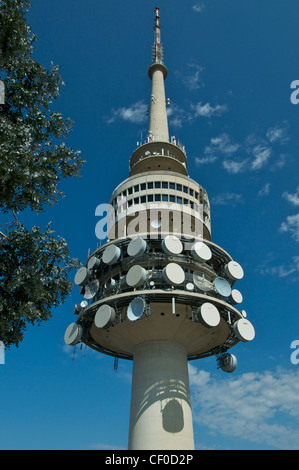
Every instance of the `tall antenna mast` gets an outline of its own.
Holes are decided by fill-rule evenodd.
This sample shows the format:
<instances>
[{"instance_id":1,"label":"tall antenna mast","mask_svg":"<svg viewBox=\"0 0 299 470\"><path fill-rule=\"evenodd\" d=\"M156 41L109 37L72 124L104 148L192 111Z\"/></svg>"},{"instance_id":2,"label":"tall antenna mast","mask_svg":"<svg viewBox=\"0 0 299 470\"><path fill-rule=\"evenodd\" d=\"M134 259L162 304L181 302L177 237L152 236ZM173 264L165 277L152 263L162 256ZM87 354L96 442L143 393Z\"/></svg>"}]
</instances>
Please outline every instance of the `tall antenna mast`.
<instances>
[{"instance_id":1,"label":"tall antenna mast","mask_svg":"<svg viewBox=\"0 0 299 470\"><path fill-rule=\"evenodd\" d=\"M161 39L160 28L161 30L160 23L160 8L156 6L156 12L154 28L155 32L155 40L153 48L153 63L159 63L163 64L163 48L161 43Z\"/></svg>"}]
</instances>

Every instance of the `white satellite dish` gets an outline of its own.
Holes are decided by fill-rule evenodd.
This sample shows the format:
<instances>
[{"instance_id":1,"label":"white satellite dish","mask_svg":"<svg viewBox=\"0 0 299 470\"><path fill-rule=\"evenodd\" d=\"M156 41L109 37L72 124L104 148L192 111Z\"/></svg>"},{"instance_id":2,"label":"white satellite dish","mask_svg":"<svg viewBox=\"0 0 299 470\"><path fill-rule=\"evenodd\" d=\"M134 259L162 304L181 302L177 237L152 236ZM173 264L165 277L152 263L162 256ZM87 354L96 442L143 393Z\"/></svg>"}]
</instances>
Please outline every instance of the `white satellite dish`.
<instances>
[{"instance_id":1,"label":"white satellite dish","mask_svg":"<svg viewBox=\"0 0 299 470\"><path fill-rule=\"evenodd\" d=\"M236 369L237 365L237 359L235 355L228 353L224 353L219 359L219 365L221 369L225 372L229 373L233 373Z\"/></svg>"},{"instance_id":2,"label":"white satellite dish","mask_svg":"<svg viewBox=\"0 0 299 470\"><path fill-rule=\"evenodd\" d=\"M243 299L243 297L240 291L236 289L232 289L230 297L230 301L235 305L242 303Z\"/></svg>"},{"instance_id":3,"label":"white satellite dish","mask_svg":"<svg viewBox=\"0 0 299 470\"><path fill-rule=\"evenodd\" d=\"M89 260L87 266L89 270L96 270L100 267L101 261L100 259L94 256L92 256Z\"/></svg>"},{"instance_id":4,"label":"white satellite dish","mask_svg":"<svg viewBox=\"0 0 299 470\"><path fill-rule=\"evenodd\" d=\"M87 301L83 301L79 304L75 304L73 313L75 314L79 314L80 313L88 306L88 302Z\"/></svg>"},{"instance_id":5,"label":"white satellite dish","mask_svg":"<svg viewBox=\"0 0 299 470\"><path fill-rule=\"evenodd\" d=\"M115 279L111 278L109 279L105 282L105 286L104 287L108 290L109 290L115 287L116 283Z\"/></svg>"},{"instance_id":6,"label":"white satellite dish","mask_svg":"<svg viewBox=\"0 0 299 470\"><path fill-rule=\"evenodd\" d=\"M74 281L76 285L84 286L88 283L91 276L91 272L85 267L81 267L76 273Z\"/></svg>"},{"instance_id":7,"label":"white satellite dish","mask_svg":"<svg viewBox=\"0 0 299 470\"><path fill-rule=\"evenodd\" d=\"M86 299L92 299L96 294L99 289L100 283L99 285L99 280L96 279L96 280L91 281L90 283L85 286L85 290L84 297Z\"/></svg>"},{"instance_id":8,"label":"white satellite dish","mask_svg":"<svg viewBox=\"0 0 299 470\"><path fill-rule=\"evenodd\" d=\"M194 258L198 261L202 262L206 262L212 258L212 253L209 247L205 243L201 242L197 242L192 246L191 251L191 253Z\"/></svg>"},{"instance_id":9,"label":"white satellite dish","mask_svg":"<svg viewBox=\"0 0 299 470\"><path fill-rule=\"evenodd\" d=\"M189 282L189 283L186 284L186 290L190 292L193 292L195 288L194 284Z\"/></svg>"},{"instance_id":10,"label":"white satellite dish","mask_svg":"<svg viewBox=\"0 0 299 470\"><path fill-rule=\"evenodd\" d=\"M107 247L104 252L103 255L102 259L105 264L111 265L117 262L121 254L121 252L120 248L115 245L112 244Z\"/></svg>"},{"instance_id":11,"label":"white satellite dish","mask_svg":"<svg viewBox=\"0 0 299 470\"><path fill-rule=\"evenodd\" d=\"M230 262L226 264L225 268L225 272L228 278L229 277L231 280L236 281L242 279L244 275L244 273L243 269L240 265L240 264L234 261L230 261Z\"/></svg>"},{"instance_id":12,"label":"white satellite dish","mask_svg":"<svg viewBox=\"0 0 299 470\"><path fill-rule=\"evenodd\" d=\"M214 286L216 290L221 296L226 297L226 298L230 296L232 290L230 285L228 281L225 279L221 277L217 277L214 281Z\"/></svg>"},{"instance_id":13,"label":"white satellite dish","mask_svg":"<svg viewBox=\"0 0 299 470\"><path fill-rule=\"evenodd\" d=\"M75 345L79 343L81 341L83 330L82 326L77 324L78 323L71 323L67 328L65 332L64 339L65 343L68 345Z\"/></svg>"},{"instance_id":14,"label":"white satellite dish","mask_svg":"<svg viewBox=\"0 0 299 470\"><path fill-rule=\"evenodd\" d=\"M243 318L235 322L233 326L234 332L237 338L241 341L246 342L251 341L254 339L255 335L255 330L252 324L248 320Z\"/></svg>"},{"instance_id":15,"label":"white satellite dish","mask_svg":"<svg viewBox=\"0 0 299 470\"><path fill-rule=\"evenodd\" d=\"M113 324L115 317L116 313L113 307L112 307L107 304L103 304L97 311L95 315L94 322L96 327L99 328L106 329Z\"/></svg>"},{"instance_id":16,"label":"white satellite dish","mask_svg":"<svg viewBox=\"0 0 299 470\"><path fill-rule=\"evenodd\" d=\"M157 229L161 227L161 221L157 220L153 220L151 223L151 227L155 229Z\"/></svg>"},{"instance_id":17,"label":"white satellite dish","mask_svg":"<svg viewBox=\"0 0 299 470\"><path fill-rule=\"evenodd\" d=\"M139 319L142 315L145 309L146 305L144 299L140 297L136 297L129 305L127 311L127 318L131 321L135 321Z\"/></svg>"},{"instance_id":18,"label":"white satellite dish","mask_svg":"<svg viewBox=\"0 0 299 470\"><path fill-rule=\"evenodd\" d=\"M136 237L131 240L127 248L127 251L128 255L135 258L141 256L145 251L147 247L147 244L145 240L140 237Z\"/></svg>"},{"instance_id":19,"label":"white satellite dish","mask_svg":"<svg viewBox=\"0 0 299 470\"><path fill-rule=\"evenodd\" d=\"M183 269L178 264L174 263L170 263L162 270L162 275L164 279L168 284L173 285L179 285L183 283L185 279L185 273Z\"/></svg>"},{"instance_id":20,"label":"white satellite dish","mask_svg":"<svg viewBox=\"0 0 299 470\"><path fill-rule=\"evenodd\" d=\"M129 286L134 287L138 287L142 285L145 281L146 280L147 272L144 268L139 265L134 265L136 266L131 267L128 272L126 276L126 281Z\"/></svg>"},{"instance_id":21,"label":"white satellite dish","mask_svg":"<svg viewBox=\"0 0 299 470\"><path fill-rule=\"evenodd\" d=\"M211 282L202 275L198 273L194 272L193 275L193 282L198 289L204 292L210 291L214 289L213 284L212 282Z\"/></svg>"},{"instance_id":22,"label":"white satellite dish","mask_svg":"<svg viewBox=\"0 0 299 470\"><path fill-rule=\"evenodd\" d=\"M163 239L162 244L162 248L165 253L171 256L172 255L176 255L180 254L183 250L183 246L182 243L178 237L172 235L168 235Z\"/></svg>"},{"instance_id":23,"label":"white satellite dish","mask_svg":"<svg viewBox=\"0 0 299 470\"><path fill-rule=\"evenodd\" d=\"M244 310L242 310L241 313L244 318L247 318L247 312Z\"/></svg>"},{"instance_id":24,"label":"white satellite dish","mask_svg":"<svg viewBox=\"0 0 299 470\"><path fill-rule=\"evenodd\" d=\"M212 304L208 302L207 302L203 304L199 308L197 312L197 317L200 323L201 323L208 328L215 327L219 325L220 321L220 314L217 308Z\"/></svg>"}]
</instances>

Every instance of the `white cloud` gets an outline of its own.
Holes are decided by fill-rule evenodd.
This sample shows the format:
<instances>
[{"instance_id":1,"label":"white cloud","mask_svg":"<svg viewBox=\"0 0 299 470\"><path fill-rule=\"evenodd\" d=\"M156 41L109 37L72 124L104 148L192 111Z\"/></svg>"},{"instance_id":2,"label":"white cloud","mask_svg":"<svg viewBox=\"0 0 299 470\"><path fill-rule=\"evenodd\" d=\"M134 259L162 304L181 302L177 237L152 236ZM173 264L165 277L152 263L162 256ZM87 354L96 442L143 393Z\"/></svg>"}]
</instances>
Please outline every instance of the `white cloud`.
<instances>
[{"instance_id":1,"label":"white cloud","mask_svg":"<svg viewBox=\"0 0 299 470\"><path fill-rule=\"evenodd\" d=\"M265 166L267 163L271 156L272 152L271 148L263 145L258 145L253 148L253 154L254 158L251 165L252 170L258 170Z\"/></svg>"},{"instance_id":2,"label":"white cloud","mask_svg":"<svg viewBox=\"0 0 299 470\"><path fill-rule=\"evenodd\" d=\"M288 200L291 203L296 206L298 206L299 204L299 186L298 186L296 191L297 192L293 194L286 192L284 192L282 196Z\"/></svg>"},{"instance_id":3,"label":"white cloud","mask_svg":"<svg viewBox=\"0 0 299 470\"><path fill-rule=\"evenodd\" d=\"M267 183L259 190L258 195L259 196L265 196L269 195L270 191L271 184L270 183Z\"/></svg>"},{"instance_id":4,"label":"white cloud","mask_svg":"<svg viewBox=\"0 0 299 470\"><path fill-rule=\"evenodd\" d=\"M194 116L197 117L205 117L209 118L213 116L220 116L222 113L227 111L228 109L226 104L222 105L211 106L209 102L205 104L202 104L202 102L200 102L195 105L191 105L191 106L194 111Z\"/></svg>"},{"instance_id":5,"label":"white cloud","mask_svg":"<svg viewBox=\"0 0 299 470\"><path fill-rule=\"evenodd\" d=\"M171 104L171 106L167 108L167 114L170 127L171 126L177 127L181 128L183 124L192 119L192 117L190 113L186 111L176 104Z\"/></svg>"},{"instance_id":6,"label":"white cloud","mask_svg":"<svg viewBox=\"0 0 299 470\"><path fill-rule=\"evenodd\" d=\"M201 158L197 157L195 159L195 164L199 166L199 165L212 163L216 161L217 159L217 157L213 155L208 155L206 156Z\"/></svg>"},{"instance_id":7,"label":"white cloud","mask_svg":"<svg viewBox=\"0 0 299 470\"><path fill-rule=\"evenodd\" d=\"M289 140L289 138L286 127L276 126L272 127L267 130L266 135L268 139L271 143L277 142L281 144L283 144Z\"/></svg>"},{"instance_id":8,"label":"white cloud","mask_svg":"<svg viewBox=\"0 0 299 470\"><path fill-rule=\"evenodd\" d=\"M291 282L299 280L298 276L290 276L299 274L299 256L293 256L292 261L289 265L285 265L285 264L277 266L268 266L271 260L265 261L262 265L258 267L260 274L265 275L274 275L280 278L288 278Z\"/></svg>"},{"instance_id":9,"label":"white cloud","mask_svg":"<svg viewBox=\"0 0 299 470\"><path fill-rule=\"evenodd\" d=\"M125 107L121 107L116 110L112 110L111 117L106 120L109 124L114 122L119 119L120 120L128 121L133 123L140 124L145 122L147 118L147 111L148 107L143 101L139 101L126 108Z\"/></svg>"},{"instance_id":10,"label":"white cloud","mask_svg":"<svg viewBox=\"0 0 299 470\"><path fill-rule=\"evenodd\" d=\"M220 153L227 155L231 155L235 153L240 147L240 145L233 142L232 141L229 135L225 133L224 133L216 137L211 139L211 143L214 148L213 150L217 149Z\"/></svg>"},{"instance_id":11,"label":"white cloud","mask_svg":"<svg viewBox=\"0 0 299 470\"><path fill-rule=\"evenodd\" d=\"M253 443L265 448L272 446L279 449L299 449L299 370L287 370L279 369L272 371L245 373L236 377L231 376L227 377L220 376L216 377L205 371L199 371L194 365L189 365L189 370L194 418L201 428L203 435L207 431L214 434L216 439L219 434L231 437L233 441L237 439Z\"/></svg>"},{"instance_id":12,"label":"white cloud","mask_svg":"<svg viewBox=\"0 0 299 470\"><path fill-rule=\"evenodd\" d=\"M192 6L192 10L193 10L198 13L202 13L205 7L205 4L203 3L198 3Z\"/></svg>"},{"instance_id":13,"label":"white cloud","mask_svg":"<svg viewBox=\"0 0 299 470\"><path fill-rule=\"evenodd\" d=\"M187 88L192 91L192 90L196 90L202 87L204 87L204 84L202 78L202 73L205 69L206 68L195 63L191 63L186 66L188 67L183 74L177 70L176 75Z\"/></svg>"},{"instance_id":14,"label":"white cloud","mask_svg":"<svg viewBox=\"0 0 299 470\"><path fill-rule=\"evenodd\" d=\"M229 160L224 160L223 162L223 166L227 171L229 173L236 174L246 170L248 159L246 159L241 161Z\"/></svg>"},{"instance_id":15,"label":"white cloud","mask_svg":"<svg viewBox=\"0 0 299 470\"><path fill-rule=\"evenodd\" d=\"M215 205L228 205L235 206L239 203L243 202L242 195L237 193L230 193L226 192L228 193L223 193L217 196L213 196L211 202Z\"/></svg>"},{"instance_id":16,"label":"white cloud","mask_svg":"<svg viewBox=\"0 0 299 470\"><path fill-rule=\"evenodd\" d=\"M283 232L289 232L294 239L299 242L299 212L298 214L292 215L287 217L285 222L282 223L280 227L280 231Z\"/></svg>"}]
</instances>

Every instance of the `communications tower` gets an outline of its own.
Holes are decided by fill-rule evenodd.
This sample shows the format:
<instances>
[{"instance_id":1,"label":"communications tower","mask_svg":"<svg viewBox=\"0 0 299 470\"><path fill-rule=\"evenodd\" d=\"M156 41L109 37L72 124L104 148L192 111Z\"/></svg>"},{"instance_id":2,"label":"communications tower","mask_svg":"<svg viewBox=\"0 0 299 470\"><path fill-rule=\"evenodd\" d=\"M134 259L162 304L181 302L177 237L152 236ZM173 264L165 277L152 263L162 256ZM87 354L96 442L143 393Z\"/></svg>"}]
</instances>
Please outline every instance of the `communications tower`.
<instances>
[{"instance_id":1,"label":"communications tower","mask_svg":"<svg viewBox=\"0 0 299 470\"><path fill-rule=\"evenodd\" d=\"M133 361L133 369L129 437L129 450L147 449L154 450L194 449L193 430L187 361L215 355L218 367L227 372L233 372L236 367L236 357L226 351L241 341L251 341L255 335L254 326L247 320L245 311L238 308L243 296L235 287L235 282L243 278L243 269L225 250L211 241L210 203L205 189L188 175L185 147L174 137L169 135L164 82L167 76L161 41L159 8L156 8L153 62L148 71L151 87L148 136L145 142L140 142L130 158L130 177L118 185L110 199L108 243L95 250L76 274L75 281L85 299L75 307L76 321L67 328L65 338L66 344L73 345L81 342L101 353Z\"/></svg>"}]
</instances>

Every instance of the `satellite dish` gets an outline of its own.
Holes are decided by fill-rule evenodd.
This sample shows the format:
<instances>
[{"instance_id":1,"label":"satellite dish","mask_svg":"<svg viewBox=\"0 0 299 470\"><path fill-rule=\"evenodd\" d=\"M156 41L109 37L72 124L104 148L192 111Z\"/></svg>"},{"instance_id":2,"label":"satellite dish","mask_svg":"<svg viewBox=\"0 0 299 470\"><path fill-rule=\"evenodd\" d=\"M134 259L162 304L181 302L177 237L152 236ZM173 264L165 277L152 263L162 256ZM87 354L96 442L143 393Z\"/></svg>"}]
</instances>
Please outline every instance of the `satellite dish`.
<instances>
[{"instance_id":1,"label":"satellite dish","mask_svg":"<svg viewBox=\"0 0 299 470\"><path fill-rule=\"evenodd\" d=\"M86 299L92 299L96 294L99 289L99 280L96 279L96 280L91 281L90 283L85 286L85 290L84 297Z\"/></svg>"},{"instance_id":2,"label":"satellite dish","mask_svg":"<svg viewBox=\"0 0 299 470\"><path fill-rule=\"evenodd\" d=\"M134 287L138 287L142 285L145 281L146 280L147 272L144 268L139 265L134 265L136 266L131 267L128 272L126 276L126 281L129 286Z\"/></svg>"},{"instance_id":3,"label":"satellite dish","mask_svg":"<svg viewBox=\"0 0 299 470\"><path fill-rule=\"evenodd\" d=\"M116 284L116 281L112 278L111 278L107 280L105 284L105 288L108 290L114 288Z\"/></svg>"},{"instance_id":4,"label":"satellite dish","mask_svg":"<svg viewBox=\"0 0 299 470\"><path fill-rule=\"evenodd\" d=\"M226 354L221 355L218 361L219 361L219 365L221 369L225 372L229 373L233 373L236 369L237 365L237 359L235 355L228 353L224 353Z\"/></svg>"},{"instance_id":5,"label":"satellite dish","mask_svg":"<svg viewBox=\"0 0 299 470\"><path fill-rule=\"evenodd\" d=\"M92 256L89 260L87 266L89 270L96 270L100 267L101 261L100 259L94 256Z\"/></svg>"},{"instance_id":6,"label":"satellite dish","mask_svg":"<svg viewBox=\"0 0 299 470\"><path fill-rule=\"evenodd\" d=\"M178 264L174 263L170 263L162 270L162 275L164 279L168 284L173 285L179 285L183 283L185 279L185 273L183 269Z\"/></svg>"},{"instance_id":7,"label":"satellite dish","mask_svg":"<svg viewBox=\"0 0 299 470\"><path fill-rule=\"evenodd\" d=\"M83 301L79 304L75 304L73 313L75 314L79 314L80 313L88 306L88 302L87 301Z\"/></svg>"},{"instance_id":8,"label":"satellite dish","mask_svg":"<svg viewBox=\"0 0 299 470\"><path fill-rule=\"evenodd\" d=\"M106 329L113 324L115 317L116 313L113 307L112 307L107 304L103 304L97 311L95 315L94 322L96 327L99 328Z\"/></svg>"},{"instance_id":9,"label":"satellite dish","mask_svg":"<svg viewBox=\"0 0 299 470\"><path fill-rule=\"evenodd\" d=\"M115 245L112 244L107 247L104 252L103 255L102 259L105 264L111 265L117 262L121 254L121 252L120 248Z\"/></svg>"},{"instance_id":10,"label":"satellite dish","mask_svg":"<svg viewBox=\"0 0 299 470\"><path fill-rule=\"evenodd\" d=\"M198 261L202 262L206 262L212 258L212 253L209 247L205 243L201 242L197 242L192 246L191 251L191 253L194 258Z\"/></svg>"},{"instance_id":11,"label":"satellite dish","mask_svg":"<svg viewBox=\"0 0 299 470\"><path fill-rule=\"evenodd\" d=\"M242 310L241 313L244 318L247 318L247 312L244 310Z\"/></svg>"},{"instance_id":12,"label":"satellite dish","mask_svg":"<svg viewBox=\"0 0 299 470\"><path fill-rule=\"evenodd\" d=\"M201 275L198 273L194 272L193 275L193 282L198 289L205 292L213 290L213 286L212 282L211 282L202 275Z\"/></svg>"},{"instance_id":13,"label":"satellite dish","mask_svg":"<svg viewBox=\"0 0 299 470\"><path fill-rule=\"evenodd\" d=\"M229 277L231 280L236 281L242 279L244 275L244 273L243 269L240 265L240 264L234 261L230 261L230 262L226 264L225 268L225 272L228 278Z\"/></svg>"},{"instance_id":14,"label":"satellite dish","mask_svg":"<svg viewBox=\"0 0 299 470\"><path fill-rule=\"evenodd\" d=\"M220 314L217 308L212 304L208 302L206 302L199 307L197 314L198 321L204 325L205 327L209 328L218 326L220 322Z\"/></svg>"},{"instance_id":15,"label":"satellite dish","mask_svg":"<svg viewBox=\"0 0 299 470\"><path fill-rule=\"evenodd\" d=\"M231 293L232 290L230 285L227 280L221 277L217 277L214 281L214 286L216 290L221 296L225 297L229 297Z\"/></svg>"},{"instance_id":16,"label":"satellite dish","mask_svg":"<svg viewBox=\"0 0 299 470\"><path fill-rule=\"evenodd\" d=\"M186 284L186 290L190 292L193 292L195 288L194 284L189 282L189 283Z\"/></svg>"},{"instance_id":17,"label":"satellite dish","mask_svg":"<svg viewBox=\"0 0 299 470\"><path fill-rule=\"evenodd\" d=\"M128 246L127 251L128 255L135 258L141 256L145 251L147 247L147 244L145 240L140 237L136 237L131 240Z\"/></svg>"},{"instance_id":18,"label":"satellite dish","mask_svg":"<svg viewBox=\"0 0 299 470\"><path fill-rule=\"evenodd\" d=\"M135 321L139 319L142 315L145 309L146 305L144 299L140 297L136 297L129 305L127 311L127 318L131 321Z\"/></svg>"},{"instance_id":19,"label":"satellite dish","mask_svg":"<svg viewBox=\"0 0 299 470\"><path fill-rule=\"evenodd\" d=\"M255 335L255 330L252 324L248 320L243 318L235 322L233 326L234 332L237 338L241 341L246 342L251 341L254 339Z\"/></svg>"},{"instance_id":20,"label":"satellite dish","mask_svg":"<svg viewBox=\"0 0 299 470\"><path fill-rule=\"evenodd\" d=\"M83 330L82 326L76 323L71 323L65 331L64 340L67 345L74 345L78 344L81 340L83 332Z\"/></svg>"},{"instance_id":21,"label":"satellite dish","mask_svg":"<svg viewBox=\"0 0 299 470\"><path fill-rule=\"evenodd\" d=\"M161 221L157 220L153 220L151 223L151 227L155 229L157 229L161 227Z\"/></svg>"},{"instance_id":22,"label":"satellite dish","mask_svg":"<svg viewBox=\"0 0 299 470\"><path fill-rule=\"evenodd\" d=\"M74 281L76 285L84 286L88 283L91 276L91 272L85 267L81 267L76 273Z\"/></svg>"},{"instance_id":23,"label":"satellite dish","mask_svg":"<svg viewBox=\"0 0 299 470\"><path fill-rule=\"evenodd\" d=\"M230 298L231 303L235 305L238 304L242 303L243 299L243 297L240 291L236 289L232 289L231 293Z\"/></svg>"},{"instance_id":24,"label":"satellite dish","mask_svg":"<svg viewBox=\"0 0 299 470\"><path fill-rule=\"evenodd\" d=\"M183 247L182 243L178 237L172 235L168 235L163 239L162 244L162 248L165 253L171 256L172 255L177 255L181 253L183 249Z\"/></svg>"}]
</instances>

